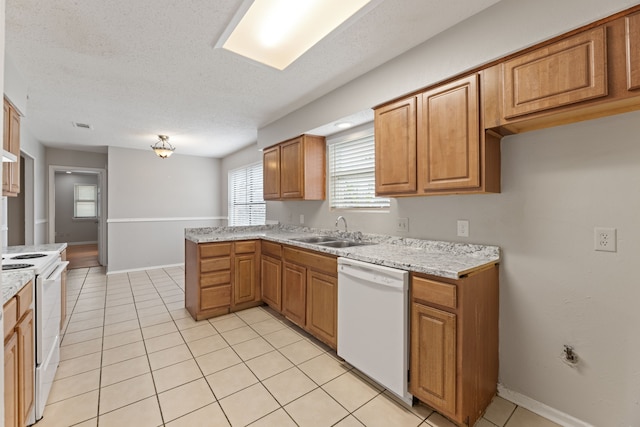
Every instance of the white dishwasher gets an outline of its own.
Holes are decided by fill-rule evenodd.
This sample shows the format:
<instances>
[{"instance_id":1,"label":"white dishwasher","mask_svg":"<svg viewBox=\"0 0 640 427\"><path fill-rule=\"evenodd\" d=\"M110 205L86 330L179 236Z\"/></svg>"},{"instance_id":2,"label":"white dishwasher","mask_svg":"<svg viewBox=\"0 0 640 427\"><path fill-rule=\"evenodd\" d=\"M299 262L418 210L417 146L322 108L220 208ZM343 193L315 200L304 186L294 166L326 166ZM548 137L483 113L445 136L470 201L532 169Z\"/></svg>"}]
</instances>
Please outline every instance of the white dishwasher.
<instances>
[{"instance_id":1,"label":"white dishwasher","mask_svg":"<svg viewBox=\"0 0 640 427\"><path fill-rule=\"evenodd\" d=\"M413 404L413 397L408 391L409 348L408 275L406 271L344 258L338 258L338 335L337 354L350 364L390 391L409 406Z\"/></svg>"}]
</instances>

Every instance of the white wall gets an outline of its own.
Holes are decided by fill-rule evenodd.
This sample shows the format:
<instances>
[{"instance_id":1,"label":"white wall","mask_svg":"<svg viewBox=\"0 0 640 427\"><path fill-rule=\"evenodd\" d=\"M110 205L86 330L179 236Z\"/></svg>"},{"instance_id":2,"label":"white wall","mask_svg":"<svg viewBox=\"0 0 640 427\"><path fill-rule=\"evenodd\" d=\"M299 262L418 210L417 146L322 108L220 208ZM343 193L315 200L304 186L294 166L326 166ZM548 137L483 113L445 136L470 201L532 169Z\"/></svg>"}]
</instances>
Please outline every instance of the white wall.
<instances>
[{"instance_id":1,"label":"white wall","mask_svg":"<svg viewBox=\"0 0 640 427\"><path fill-rule=\"evenodd\" d=\"M56 196L55 213L55 239L57 243L62 242L66 242L70 244L77 243L96 243L98 240L98 227L97 220L93 219L74 219L75 184L98 185L98 174L84 174L76 173L68 174L63 172L55 174L55 192Z\"/></svg>"},{"instance_id":2,"label":"white wall","mask_svg":"<svg viewBox=\"0 0 640 427\"><path fill-rule=\"evenodd\" d=\"M220 180L221 200L220 198L222 216L228 217L228 175L229 171L252 164L257 162L262 161L262 152L258 149L257 144L253 144L227 156L221 161Z\"/></svg>"},{"instance_id":3,"label":"white wall","mask_svg":"<svg viewBox=\"0 0 640 427\"><path fill-rule=\"evenodd\" d=\"M108 150L109 173L108 178L108 272L114 272L184 263L184 228L192 227L215 226L220 224L221 210L220 160L175 154L168 159L160 159L150 150L135 150L112 147Z\"/></svg>"},{"instance_id":4,"label":"white wall","mask_svg":"<svg viewBox=\"0 0 640 427\"><path fill-rule=\"evenodd\" d=\"M34 170L33 175L34 188L32 201L34 214L34 245L42 244L47 242L48 221L47 202L47 189L46 185L47 179L47 167L46 156L47 150L28 130L28 126L29 116L21 118L21 152L27 156L33 158L33 162Z\"/></svg>"},{"instance_id":5,"label":"white wall","mask_svg":"<svg viewBox=\"0 0 640 427\"><path fill-rule=\"evenodd\" d=\"M470 220L470 237L464 241L502 246L499 379L504 392L569 425L581 421L596 426L627 427L640 425L640 374L636 364L640 357L640 341L635 330L640 321L636 302L640 297L635 268L640 248L640 143L640 112L627 114L504 138L502 144L502 194L490 195L450 196L406 198L393 201L389 214L346 214L351 229L395 235L394 218L409 217L410 236L456 241L456 219ZM264 147L385 101L633 5L635 1L550 1L503 0L493 7L326 96L259 130L258 146ZM300 212L305 214L305 225L333 228L337 212L329 212L327 202L267 202L267 219L297 223ZM618 253L593 252L593 228L597 226L615 227L618 231ZM567 366L559 359L563 344L573 344L581 360L578 369Z\"/></svg>"}]
</instances>

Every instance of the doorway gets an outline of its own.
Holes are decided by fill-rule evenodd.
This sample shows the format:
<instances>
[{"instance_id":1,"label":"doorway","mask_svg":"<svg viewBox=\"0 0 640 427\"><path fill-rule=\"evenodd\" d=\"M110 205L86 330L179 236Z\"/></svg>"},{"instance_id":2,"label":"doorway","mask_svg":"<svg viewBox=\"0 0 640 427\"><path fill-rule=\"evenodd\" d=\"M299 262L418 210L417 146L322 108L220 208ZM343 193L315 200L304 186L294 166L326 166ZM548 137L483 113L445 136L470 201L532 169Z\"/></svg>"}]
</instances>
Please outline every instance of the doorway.
<instances>
[{"instance_id":1,"label":"doorway","mask_svg":"<svg viewBox=\"0 0 640 427\"><path fill-rule=\"evenodd\" d=\"M7 227L6 246L30 245L35 245L35 230L36 226L35 222L34 201L34 183L35 179L34 172L34 158L23 152L22 151L19 158L20 166L20 177L21 187L20 191L16 197L7 197L7 206L6 211L7 219L6 223Z\"/></svg>"},{"instance_id":2,"label":"doorway","mask_svg":"<svg viewBox=\"0 0 640 427\"><path fill-rule=\"evenodd\" d=\"M106 252L106 228L104 223L106 215L106 204L104 200L106 182L105 177L106 173L105 169L59 166L50 165L49 170L49 243L67 243L67 254L77 249L82 253L90 257L93 251L97 249L97 259L99 265L107 266Z\"/></svg>"}]
</instances>

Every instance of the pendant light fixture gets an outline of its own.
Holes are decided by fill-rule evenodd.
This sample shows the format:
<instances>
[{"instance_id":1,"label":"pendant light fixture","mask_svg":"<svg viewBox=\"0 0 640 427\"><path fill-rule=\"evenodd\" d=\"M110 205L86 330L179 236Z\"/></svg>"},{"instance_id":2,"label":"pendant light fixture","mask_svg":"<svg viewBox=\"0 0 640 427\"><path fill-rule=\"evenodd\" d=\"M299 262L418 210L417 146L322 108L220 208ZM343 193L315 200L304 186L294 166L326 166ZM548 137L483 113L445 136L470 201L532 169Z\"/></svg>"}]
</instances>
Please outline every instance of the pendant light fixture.
<instances>
[{"instance_id":1,"label":"pendant light fixture","mask_svg":"<svg viewBox=\"0 0 640 427\"><path fill-rule=\"evenodd\" d=\"M166 135L158 135L159 139L155 144L151 146L151 147L158 157L165 159L171 156L175 149L168 141L169 137Z\"/></svg>"}]
</instances>

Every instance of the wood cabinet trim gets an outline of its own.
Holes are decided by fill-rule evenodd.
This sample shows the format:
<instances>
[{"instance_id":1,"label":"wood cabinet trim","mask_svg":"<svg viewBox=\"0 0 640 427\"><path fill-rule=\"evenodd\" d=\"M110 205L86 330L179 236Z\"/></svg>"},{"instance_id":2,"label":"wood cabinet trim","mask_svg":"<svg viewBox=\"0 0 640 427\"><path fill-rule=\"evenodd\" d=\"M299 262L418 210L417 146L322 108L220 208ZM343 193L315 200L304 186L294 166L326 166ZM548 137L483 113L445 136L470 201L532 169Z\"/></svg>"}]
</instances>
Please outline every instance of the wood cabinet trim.
<instances>
[{"instance_id":1,"label":"wood cabinet trim","mask_svg":"<svg viewBox=\"0 0 640 427\"><path fill-rule=\"evenodd\" d=\"M627 79L627 90L633 90L640 89L640 13L636 13L629 16L625 17L625 35L626 57Z\"/></svg>"},{"instance_id":2,"label":"wood cabinet trim","mask_svg":"<svg viewBox=\"0 0 640 427\"><path fill-rule=\"evenodd\" d=\"M3 320L4 338L6 339L13 332L18 320L18 305L17 300L14 296L6 302L3 307Z\"/></svg>"}]
</instances>

